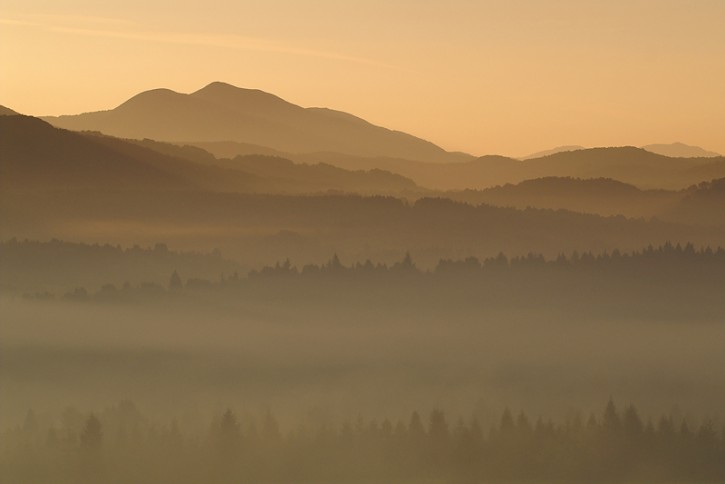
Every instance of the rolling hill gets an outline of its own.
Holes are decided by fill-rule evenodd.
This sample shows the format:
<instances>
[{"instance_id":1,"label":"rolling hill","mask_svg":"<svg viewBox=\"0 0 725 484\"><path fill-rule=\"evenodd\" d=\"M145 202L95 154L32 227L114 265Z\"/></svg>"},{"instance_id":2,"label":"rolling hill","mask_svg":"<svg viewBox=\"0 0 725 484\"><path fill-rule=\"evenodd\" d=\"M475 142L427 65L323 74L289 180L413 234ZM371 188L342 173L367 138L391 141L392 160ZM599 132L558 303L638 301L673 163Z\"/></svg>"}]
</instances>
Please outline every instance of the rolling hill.
<instances>
[{"instance_id":1,"label":"rolling hill","mask_svg":"<svg viewBox=\"0 0 725 484\"><path fill-rule=\"evenodd\" d=\"M0 121L0 131L4 134L0 139L0 188L4 190L39 189L47 188L61 190L69 190L82 188L107 189L189 189L198 187L195 183L183 177L176 168L172 170L164 169L163 165L171 163L170 159L149 150L145 152L146 160L129 152L107 144L104 139L58 129L39 119L26 116L1 116Z\"/></svg>"},{"instance_id":2,"label":"rolling hill","mask_svg":"<svg viewBox=\"0 0 725 484\"><path fill-rule=\"evenodd\" d=\"M363 170L380 169L396 173L411 179L419 186L434 190L480 190L506 184L515 184L526 180L548 177L564 177L588 179L609 178L644 189L658 189L681 190L704 181L725 177L725 157L675 158L660 155L635 147L606 147L557 152L546 156L522 160L496 155L489 155L470 160L444 163L433 163L393 157L368 157L329 152L303 153L285 153L263 147L229 142L212 143L192 143L220 157L231 158L239 155L264 154L283 157L301 163L324 163L350 170Z\"/></svg>"},{"instance_id":3,"label":"rolling hill","mask_svg":"<svg viewBox=\"0 0 725 484\"><path fill-rule=\"evenodd\" d=\"M674 206L664 214L665 217L676 222L693 224L725 226L725 177L691 187L685 192L681 202Z\"/></svg>"},{"instance_id":4,"label":"rolling hill","mask_svg":"<svg viewBox=\"0 0 725 484\"><path fill-rule=\"evenodd\" d=\"M545 177L537 179L527 180L517 184L508 184L481 190L468 190L453 192L446 192L446 197L459 201L475 204L485 203L491 205L523 209L530 207L545 209L563 209L606 216L621 215L629 217L647 217L657 216L673 208L685 195L685 191L651 190L641 190L634 186L610 179L582 179L566 177Z\"/></svg>"},{"instance_id":5,"label":"rolling hill","mask_svg":"<svg viewBox=\"0 0 725 484\"><path fill-rule=\"evenodd\" d=\"M391 158L367 158L347 156L331 153L320 153L305 155L290 155L293 160L306 162L319 161L350 169L364 169L379 168L398 173L411 179L421 186L432 189L447 190L483 189L505 184L519 183L526 180L545 177L600 178L610 178L644 189L661 189L680 190L696 184L725 176L725 157L709 158L672 158L655 154L636 147L610 147L561 152L538 158L523 160L491 155L464 162L450 163L431 163Z\"/></svg>"},{"instance_id":6,"label":"rolling hill","mask_svg":"<svg viewBox=\"0 0 725 484\"><path fill-rule=\"evenodd\" d=\"M325 165L296 165L289 160L256 158L224 163L199 148L178 146L149 140L136 141L124 140L94 133L78 133L56 128L37 118L22 116L2 116L0 120L0 130L5 135L0 138L0 188L7 190L49 189L58 190L88 189L99 190L201 190L223 192L266 193L314 193L332 190L348 192L377 194L417 189L416 184L402 176L380 171L350 171Z\"/></svg>"}]
</instances>

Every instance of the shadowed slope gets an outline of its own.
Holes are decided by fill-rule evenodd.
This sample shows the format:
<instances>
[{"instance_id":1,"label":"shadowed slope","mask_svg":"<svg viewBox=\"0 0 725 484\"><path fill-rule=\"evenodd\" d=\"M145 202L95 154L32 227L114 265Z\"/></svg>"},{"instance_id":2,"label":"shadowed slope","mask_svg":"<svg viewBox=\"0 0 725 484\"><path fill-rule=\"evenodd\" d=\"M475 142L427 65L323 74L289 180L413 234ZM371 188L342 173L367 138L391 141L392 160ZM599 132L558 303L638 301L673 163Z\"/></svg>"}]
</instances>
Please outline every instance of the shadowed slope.
<instances>
[{"instance_id":1,"label":"shadowed slope","mask_svg":"<svg viewBox=\"0 0 725 484\"><path fill-rule=\"evenodd\" d=\"M123 140L93 133L76 133L55 128L38 118L19 116L5 116L0 119L0 128L5 136L0 139L0 186L7 189L46 189L61 190L84 189L158 190L163 189L190 189L229 192L264 193L311 193L332 190L368 193L390 193L417 189L413 182L401 176L381 171L353 172L330 166L295 165L290 160L280 160L275 164L273 159L264 158L235 162L218 160L208 153L198 148L177 146L150 140L136 141Z\"/></svg>"},{"instance_id":2,"label":"shadowed slope","mask_svg":"<svg viewBox=\"0 0 725 484\"><path fill-rule=\"evenodd\" d=\"M58 189L89 188L100 189L109 188L120 189L163 188L182 189L195 188L195 184L179 175L165 170L159 166L103 143L101 139L54 128L45 122L33 117L19 116L1 116L0 121L0 131L4 134L0 139L0 186L4 189L51 188Z\"/></svg>"},{"instance_id":3,"label":"shadowed slope","mask_svg":"<svg viewBox=\"0 0 725 484\"><path fill-rule=\"evenodd\" d=\"M16 115L20 114L11 109L4 106L0 105L0 116Z\"/></svg>"}]
</instances>

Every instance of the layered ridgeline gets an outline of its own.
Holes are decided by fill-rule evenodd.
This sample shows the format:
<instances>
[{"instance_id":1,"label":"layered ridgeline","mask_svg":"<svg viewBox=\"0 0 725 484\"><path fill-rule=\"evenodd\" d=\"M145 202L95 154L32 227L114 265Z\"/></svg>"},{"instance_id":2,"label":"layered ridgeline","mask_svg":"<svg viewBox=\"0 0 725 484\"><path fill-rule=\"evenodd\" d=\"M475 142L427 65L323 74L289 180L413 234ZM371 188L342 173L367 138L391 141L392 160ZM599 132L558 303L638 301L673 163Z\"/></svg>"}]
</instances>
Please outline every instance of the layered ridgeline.
<instances>
[{"instance_id":1,"label":"layered ridgeline","mask_svg":"<svg viewBox=\"0 0 725 484\"><path fill-rule=\"evenodd\" d=\"M686 195L687 191L661 190L642 190L633 185L607 178L587 179L564 177L544 177L525 181L515 184L507 184L480 190L446 191L446 196L452 199L473 204L486 204L524 209L530 207L553 209L568 209L588 213L595 213L608 216L619 215L630 217L645 217L662 216L672 207L678 204Z\"/></svg>"},{"instance_id":2,"label":"layered ridgeline","mask_svg":"<svg viewBox=\"0 0 725 484\"><path fill-rule=\"evenodd\" d=\"M147 138L166 141L230 141L263 146L290 153L333 152L366 156L392 156L427 161L448 161L467 157L463 155L449 153L434 144L407 134L373 125L362 119L343 112L321 108L303 108L263 91L239 88L220 82L215 82L191 94L182 94L166 89L157 89L141 93L112 110L71 116L50 117L44 118L56 126L74 130L96 130L111 135L129 138Z\"/></svg>"},{"instance_id":3,"label":"layered ridgeline","mask_svg":"<svg viewBox=\"0 0 725 484\"><path fill-rule=\"evenodd\" d=\"M651 244L691 241L699 245L724 245L725 237L721 229L707 229L650 221L638 221L545 210L519 210L455 203L441 198L447 194L415 195L415 202L389 197L362 197L356 194L401 194L418 188L409 180L381 171L351 172L328 166L302 166L282 159L251 156L221 161L198 149L145 141L132 142L90 133L76 133L55 128L35 117L1 116L0 125L5 136L0 137L0 207L2 238L67 238L128 244L166 241L180 247L210 250L219 247L247 265L273 261L287 256L306 261L320 261L335 251L348 257L393 260L409 248L426 265L462 253L485 257L506 249L517 255L533 251L555 256L560 251L584 250L631 249ZM701 212L704 205L719 203L717 183L693 189L691 199L703 191L702 202L693 202L680 213L680 220L687 221L688 210ZM331 189L355 194L320 194ZM575 196L570 202L572 210L580 207ZM469 200L475 205L486 200Z\"/></svg>"},{"instance_id":4,"label":"layered ridgeline","mask_svg":"<svg viewBox=\"0 0 725 484\"><path fill-rule=\"evenodd\" d=\"M249 155L268 155L305 163L325 163L347 169L381 169L399 174L426 188L445 190L478 189L544 177L610 178L645 189L683 189L695 184L725 176L725 158L697 147L676 143L668 145L650 145L643 148L621 147L584 149L579 146L566 146L530 155L523 160L489 155L477 158L459 153L450 153L429 142L404 133L373 125L353 115L328 109L299 107L271 94L215 82L192 94L183 94L164 89L143 92L111 110L77 115L44 118L53 125L73 130L91 130L125 138L150 139L198 146L223 159Z\"/></svg>"},{"instance_id":5,"label":"layered ridgeline","mask_svg":"<svg viewBox=\"0 0 725 484\"><path fill-rule=\"evenodd\" d=\"M401 176L379 170L369 171L350 171L327 165L295 165L290 160L254 158L224 165L207 152L190 147L180 147L149 141L134 142L92 133L77 133L53 127L40 119L26 116L0 116L0 186L4 190L51 189L67 191L77 189L108 190L204 190L222 192L269 193L311 193L331 190L361 193L396 193L417 188L413 182Z\"/></svg>"},{"instance_id":6,"label":"layered ridgeline","mask_svg":"<svg viewBox=\"0 0 725 484\"><path fill-rule=\"evenodd\" d=\"M521 160L501 156L487 155L472 160L448 163L427 163L404 159L356 157L329 153L288 156L297 161L321 161L350 169L364 169L377 168L391 171L410 178L423 187L446 190L481 189L543 177L609 178L634 185L643 189L682 189L701 182L725 177L725 157L672 158L633 147L607 147L558 152L544 157ZM229 144L223 144L218 153L231 154ZM202 144L204 148L217 153L217 144Z\"/></svg>"},{"instance_id":7,"label":"layered ridgeline","mask_svg":"<svg viewBox=\"0 0 725 484\"><path fill-rule=\"evenodd\" d=\"M607 216L622 215L635 218L649 218L653 217L673 222L692 224L721 225L725 224L725 177L691 186L683 190L643 189L608 178L588 179L565 177L545 177L526 181L516 184L506 184L482 190L466 190L445 192L445 196L453 200L474 204L486 204L524 209L528 207L557 210L562 209Z\"/></svg>"},{"instance_id":8,"label":"layered ridgeline","mask_svg":"<svg viewBox=\"0 0 725 484\"><path fill-rule=\"evenodd\" d=\"M723 156L718 153L706 150L702 147L689 145L680 142L668 143L652 144L640 147L647 151L669 157L678 158L697 158L716 157ZM574 151L586 149L585 147L577 145L561 146L531 154L521 158L522 160L538 158L562 152Z\"/></svg>"}]
</instances>

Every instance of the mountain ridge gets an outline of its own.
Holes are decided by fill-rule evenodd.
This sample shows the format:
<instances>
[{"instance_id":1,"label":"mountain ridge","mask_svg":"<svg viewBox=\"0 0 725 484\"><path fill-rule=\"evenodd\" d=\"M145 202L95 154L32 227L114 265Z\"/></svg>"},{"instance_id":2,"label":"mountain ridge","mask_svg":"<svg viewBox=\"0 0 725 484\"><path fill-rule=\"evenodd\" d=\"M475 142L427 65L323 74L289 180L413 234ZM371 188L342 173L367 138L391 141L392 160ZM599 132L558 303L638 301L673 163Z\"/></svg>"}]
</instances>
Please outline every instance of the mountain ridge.
<instances>
[{"instance_id":1,"label":"mountain ridge","mask_svg":"<svg viewBox=\"0 0 725 484\"><path fill-rule=\"evenodd\" d=\"M138 139L148 138L168 142L209 142L230 141L263 146L290 153L329 151L367 156L391 156L441 162L460 158L461 154L451 154L433 143L406 133L375 125L351 114L320 107L303 108L262 90L240 88L221 82L214 82L190 94L184 94L164 88L154 89L137 94L115 108L106 111L42 118L55 126L78 131L91 130L118 137Z\"/></svg>"}]
</instances>

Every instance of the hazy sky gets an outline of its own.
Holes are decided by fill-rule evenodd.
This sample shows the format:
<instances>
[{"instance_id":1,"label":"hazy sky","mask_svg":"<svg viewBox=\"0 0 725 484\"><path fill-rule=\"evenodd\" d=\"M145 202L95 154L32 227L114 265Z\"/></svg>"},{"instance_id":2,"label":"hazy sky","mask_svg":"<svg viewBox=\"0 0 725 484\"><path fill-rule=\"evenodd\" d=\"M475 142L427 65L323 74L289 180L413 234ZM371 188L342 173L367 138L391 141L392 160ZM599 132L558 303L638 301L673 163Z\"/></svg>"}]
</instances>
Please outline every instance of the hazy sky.
<instances>
[{"instance_id":1,"label":"hazy sky","mask_svg":"<svg viewBox=\"0 0 725 484\"><path fill-rule=\"evenodd\" d=\"M725 0L262 0L208 0L203 2L174 0L3 0L0 15L0 103L28 115L67 114L112 108L141 91L161 86L189 93L215 80L268 91L302 106L322 106L348 111L377 124L415 134L451 150L518 155L565 144L592 146L631 145L680 141L725 153Z\"/></svg>"}]
</instances>

